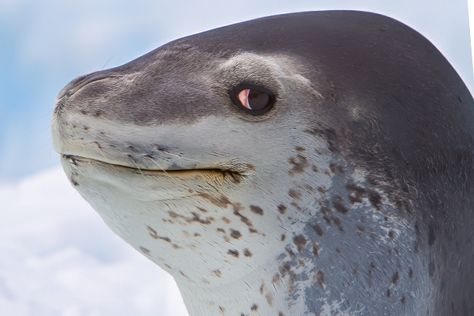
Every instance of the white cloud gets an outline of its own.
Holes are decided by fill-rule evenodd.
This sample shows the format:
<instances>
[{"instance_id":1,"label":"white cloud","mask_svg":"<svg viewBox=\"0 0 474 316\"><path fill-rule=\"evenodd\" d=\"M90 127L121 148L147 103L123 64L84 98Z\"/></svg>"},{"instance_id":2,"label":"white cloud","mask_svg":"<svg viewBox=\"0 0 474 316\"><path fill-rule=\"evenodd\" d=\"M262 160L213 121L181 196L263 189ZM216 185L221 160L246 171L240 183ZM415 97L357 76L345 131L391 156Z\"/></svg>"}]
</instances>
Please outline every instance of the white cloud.
<instances>
[{"instance_id":1,"label":"white cloud","mask_svg":"<svg viewBox=\"0 0 474 316\"><path fill-rule=\"evenodd\" d=\"M2 315L29 316L57 315L72 316L126 315L183 316L187 314L177 287L171 277L115 236L102 222L99 217L73 189L59 168L26 179L18 183L0 186L1 215L0 228L0 309Z\"/></svg>"}]
</instances>

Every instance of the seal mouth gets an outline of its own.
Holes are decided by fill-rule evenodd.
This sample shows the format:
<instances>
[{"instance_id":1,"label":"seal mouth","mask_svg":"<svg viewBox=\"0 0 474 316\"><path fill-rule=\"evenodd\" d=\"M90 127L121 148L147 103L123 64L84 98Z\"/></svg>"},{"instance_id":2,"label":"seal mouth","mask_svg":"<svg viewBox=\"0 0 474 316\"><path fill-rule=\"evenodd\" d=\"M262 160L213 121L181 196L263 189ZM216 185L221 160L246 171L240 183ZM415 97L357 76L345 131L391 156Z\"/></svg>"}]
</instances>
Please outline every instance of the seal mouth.
<instances>
[{"instance_id":1,"label":"seal mouth","mask_svg":"<svg viewBox=\"0 0 474 316\"><path fill-rule=\"evenodd\" d=\"M62 158L71 164L76 166L80 163L97 164L117 168L145 176L161 175L174 176L181 176L192 173L198 174L201 173L215 173L219 175L224 179L228 179L234 183L241 183L249 174L244 170L218 167L194 168L170 169L154 169L138 167L117 163L113 163L86 157L76 155L62 154Z\"/></svg>"}]
</instances>

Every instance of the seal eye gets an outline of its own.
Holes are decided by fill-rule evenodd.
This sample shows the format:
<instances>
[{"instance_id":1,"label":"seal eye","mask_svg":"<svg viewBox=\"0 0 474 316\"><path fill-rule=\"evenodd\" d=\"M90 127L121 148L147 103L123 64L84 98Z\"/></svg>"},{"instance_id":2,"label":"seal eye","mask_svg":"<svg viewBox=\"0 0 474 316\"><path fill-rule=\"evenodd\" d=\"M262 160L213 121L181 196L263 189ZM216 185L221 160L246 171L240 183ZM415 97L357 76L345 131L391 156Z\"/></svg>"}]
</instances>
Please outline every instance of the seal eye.
<instances>
[{"instance_id":1,"label":"seal eye","mask_svg":"<svg viewBox=\"0 0 474 316\"><path fill-rule=\"evenodd\" d=\"M246 85L240 85L232 89L230 95L233 102L235 104L245 111L253 115L260 115L265 113L270 110L273 105L275 98L272 92L265 88L252 85L244 84Z\"/></svg>"}]
</instances>

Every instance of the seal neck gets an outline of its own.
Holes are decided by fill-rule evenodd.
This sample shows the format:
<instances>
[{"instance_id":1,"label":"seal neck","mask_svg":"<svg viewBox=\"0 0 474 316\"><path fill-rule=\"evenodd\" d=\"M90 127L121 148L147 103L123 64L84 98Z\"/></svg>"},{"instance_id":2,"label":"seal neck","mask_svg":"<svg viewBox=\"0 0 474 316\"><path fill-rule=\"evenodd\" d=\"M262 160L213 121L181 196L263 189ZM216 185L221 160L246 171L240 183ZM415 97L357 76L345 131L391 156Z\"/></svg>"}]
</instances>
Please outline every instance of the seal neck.
<instances>
[{"instance_id":1,"label":"seal neck","mask_svg":"<svg viewBox=\"0 0 474 316\"><path fill-rule=\"evenodd\" d=\"M279 268L276 264L274 266L270 265L257 269L244 277L224 285L204 287L189 282L184 278L175 278L190 316L211 316L234 315L256 316L257 315L276 315L280 316L301 315L304 313L304 295L299 295L300 299L295 299L297 292L301 293L293 284L289 275L282 278L278 272Z\"/></svg>"}]
</instances>

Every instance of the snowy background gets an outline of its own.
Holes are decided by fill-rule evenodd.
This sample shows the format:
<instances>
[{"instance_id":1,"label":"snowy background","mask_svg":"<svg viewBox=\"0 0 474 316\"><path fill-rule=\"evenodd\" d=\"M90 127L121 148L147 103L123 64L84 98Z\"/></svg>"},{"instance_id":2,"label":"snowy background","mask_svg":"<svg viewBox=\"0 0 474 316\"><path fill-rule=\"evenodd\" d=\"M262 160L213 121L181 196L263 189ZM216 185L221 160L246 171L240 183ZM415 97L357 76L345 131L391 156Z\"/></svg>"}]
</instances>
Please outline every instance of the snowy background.
<instances>
[{"instance_id":1,"label":"snowy background","mask_svg":"<svg viewBox=\"0 0 474 316\"><path fill-rule=\"evenodd\" d=\"M59 167L58 158L52 149L49 130L49 121L57 92L69 81L78 75L124 63L172 39L224 25L262 16L287 12L330 9L354 9L378 12L397 18L418 30L432 41L450 61L473 91L474 84L472 72L467 0L398 0L324 1L290 1L286 0L258 1L138 1L106 0L101 2L89 0L74 1L46 0L0 0L0 315L10 316L35 315L95 316L104 315L123 316L127 315L184 316L186 312L176 286L170 277L115 236L70 186ZM474 2L470 9L474 19Z\"/></svg>"}]
</instances>

